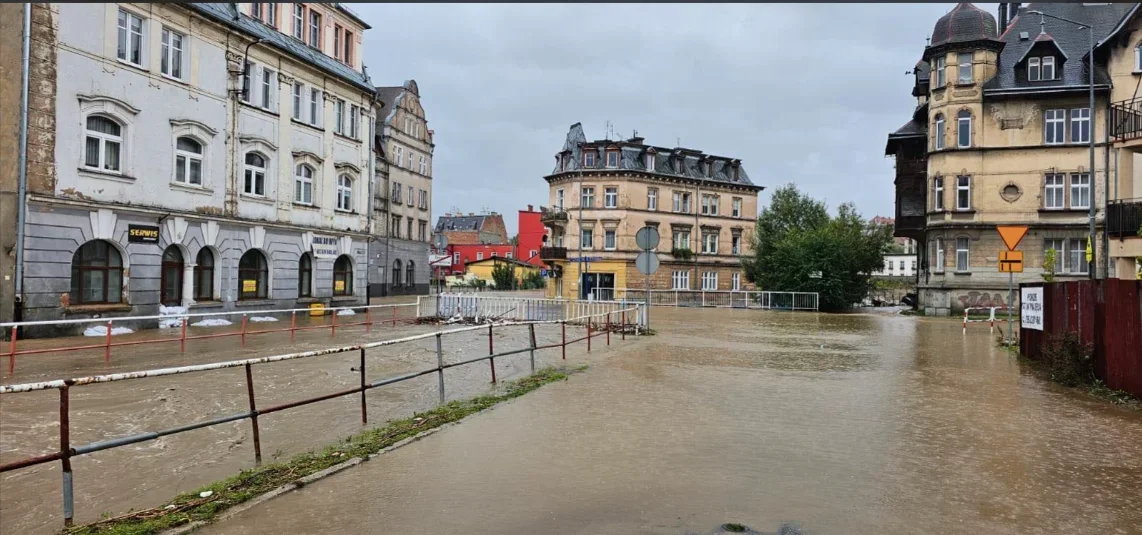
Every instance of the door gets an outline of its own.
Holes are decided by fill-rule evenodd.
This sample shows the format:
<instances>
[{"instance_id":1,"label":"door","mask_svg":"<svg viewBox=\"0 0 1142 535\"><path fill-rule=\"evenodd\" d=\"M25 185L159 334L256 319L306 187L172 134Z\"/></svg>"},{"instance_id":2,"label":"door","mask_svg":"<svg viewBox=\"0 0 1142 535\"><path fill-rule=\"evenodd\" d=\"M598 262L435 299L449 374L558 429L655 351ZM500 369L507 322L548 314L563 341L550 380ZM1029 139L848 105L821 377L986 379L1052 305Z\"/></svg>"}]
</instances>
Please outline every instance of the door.
<instances>
[{"instance_id":1,"label":"door","mask_svg":"<svg viewBox=\"0 0 1142 535\"><path fill-rule=\"evenodd\" d=\"M167 306L181 306L182 302L183 274L184 267L182 254L177 246L171 245L164 251L161 268L161 304Z\"/></svg>"},{"instance_id":2,"label":"door","mask_svg":"<svg viewBox=\"0 0 1142 535\"><path fill-rule=\"evenodd\" d=\"M598 280L597 274L588 272L581 275L582 279L580 286L580 294L579 298L582 300L595 299L594 294L594 288L597 286Z\"/></svg>"},{"instance_id":3,"label":"door","mask_svg":"<svg viewBox=\"0 0 1142 535\"><path fill-rule=\"evenodd\" d=\"M614 300L615 278L615 274L611 273L601 273L597 275L597 287L595 291L596 300L610 301Z\"/></svg>"}]
</instances>

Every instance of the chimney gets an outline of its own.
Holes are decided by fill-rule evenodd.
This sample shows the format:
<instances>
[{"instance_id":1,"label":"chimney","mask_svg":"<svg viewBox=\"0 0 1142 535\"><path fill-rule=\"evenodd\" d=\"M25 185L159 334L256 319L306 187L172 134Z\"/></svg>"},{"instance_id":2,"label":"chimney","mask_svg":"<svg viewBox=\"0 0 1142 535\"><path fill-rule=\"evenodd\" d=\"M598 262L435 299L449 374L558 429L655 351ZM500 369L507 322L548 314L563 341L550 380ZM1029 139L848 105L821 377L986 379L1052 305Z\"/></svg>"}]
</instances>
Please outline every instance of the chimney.
<instances>
[{"instance_id":1,"label":"chimney","mask_svg":"<svg viewBox=\"0 0 1142 535\"><path fill-rule=\"evenodd\" d=\"M1008 10L1007 3L1001 2L998 8L998 33L1001 34L1006 30L1008 23Z\"/></svg>"},{"instance_id":2,"label":"chimney","mask_svg":"<svg viewBox=\"0 0 1142 535\"><path fill-rule=\"evenodd\" d=\"M1009 3L1009 22L1013 20L1018 16L1021 3Z\"/></svg>"},{"instance_id":3,"label":"chimney","mask_svg":"<svg viewBox=\"0 0 1142 535\"><path fill-rule=\"evenodd\" d=\"M528 206L527 204L527 211L529 212L533 212L533 205L529 204Z\"/></svg>"}]
</instances>

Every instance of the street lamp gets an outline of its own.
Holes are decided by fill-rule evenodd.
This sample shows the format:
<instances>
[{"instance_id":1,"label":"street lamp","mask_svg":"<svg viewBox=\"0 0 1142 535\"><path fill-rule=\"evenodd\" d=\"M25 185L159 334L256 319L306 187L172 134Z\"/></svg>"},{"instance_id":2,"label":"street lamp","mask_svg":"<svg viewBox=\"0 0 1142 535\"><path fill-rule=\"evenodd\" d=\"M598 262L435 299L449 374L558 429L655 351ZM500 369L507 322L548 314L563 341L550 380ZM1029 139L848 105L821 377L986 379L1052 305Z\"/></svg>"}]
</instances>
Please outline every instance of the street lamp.
<instances>
[{"instance_id":1,"label":"street lamp","mask_svg":"<svg viewBox=\"0 0 1142 535\"><path fill-rule=\"evenodd\" d=\"M1039 15L1078 25L1080 29L1084 28L1088 30L1089 38L1088 64L1089 78L1089 111L1090 115L1089 128L1089 157L1090 161L1089 172L1089 233L1088 244L1091 249L1091 255L1088 267L1089 279L1096 279L1096 265L1094 251L1095 237L1095 197L1094 193L1095 177L1095 138L1094 134L1095 116L1094 77L1094 42L1093 28L1088 24L1049 14L1036 10L1030 10L1026 13Z\"/></svg>"}]
</instances>

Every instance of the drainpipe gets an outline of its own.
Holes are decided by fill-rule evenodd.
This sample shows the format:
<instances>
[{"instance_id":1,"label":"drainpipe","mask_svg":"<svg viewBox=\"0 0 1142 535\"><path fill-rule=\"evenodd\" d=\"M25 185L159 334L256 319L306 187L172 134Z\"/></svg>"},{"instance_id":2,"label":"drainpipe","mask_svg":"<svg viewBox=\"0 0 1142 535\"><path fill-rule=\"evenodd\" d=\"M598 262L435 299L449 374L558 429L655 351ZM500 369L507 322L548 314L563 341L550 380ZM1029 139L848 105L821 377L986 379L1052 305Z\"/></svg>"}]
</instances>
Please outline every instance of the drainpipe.
<instances>
[{"instance_id":1,"label":"drainpipe","mask_svg":"<svg viewBox=\"0 0 1142 535\"><path fill-rule=\"evenodd\" d=\"M21 92L18 169L18 190L17 201L18 205L17 232L15 255L15 303L22 303L22 284L26 209L27 181L27 152L29 83L30 57L31 3L25 3L23 11L23 29L21 69Z\"/></svg>"},{"instance_id":2,"label":"drainpipe","mask_svg":"<svg viewBox=\"0 0 1142 535\"><path fill-rule=\"evenodd\" d=\"M1110 116L1111 106L1111 97L1108 91L1105 112L1104 145L1104 181L1103 194L1104 198L1103 209L1102 259L1103 269L1103 278L1109 278L1109 247L1108 228L1107 223L1110 193L1110 156L1111 146L1109 133L1111 126Z\"/></svg>"}]
</instances>

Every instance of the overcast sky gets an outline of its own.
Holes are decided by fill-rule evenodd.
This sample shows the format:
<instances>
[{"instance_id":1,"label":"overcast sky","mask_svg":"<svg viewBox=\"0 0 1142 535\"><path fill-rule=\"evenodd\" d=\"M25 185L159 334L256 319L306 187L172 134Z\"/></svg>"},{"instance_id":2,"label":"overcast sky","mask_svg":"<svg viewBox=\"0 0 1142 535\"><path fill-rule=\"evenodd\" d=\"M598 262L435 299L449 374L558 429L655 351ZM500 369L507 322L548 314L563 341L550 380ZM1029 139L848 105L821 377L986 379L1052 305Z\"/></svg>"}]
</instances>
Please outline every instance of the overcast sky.
<instances>
[{"instance_id":1,"label":"overcast sky","mask_svg":"<svg viewBox=\"0 0 1142 535\"><path fill-rule=\"evenodd\" d=\"M754 183L770 188L790 182L833 207L852 200L864 217L894 214L893 161L883 156L886 135L908 121L916 101L910 94L912 76L904 74L919 60L935 21L956 4L661 4L605 5L353 4L352 8L373 26L364 37L365 62L376 85L398 85L408 78L417 80L428 123L435 132L433 219L452 209L476 213L485 208L503 213L510 233L516 232L516 210L547 203L549 189L542 177L551 172L569 126L582 121L588 139L603 139L607 120L613 122L615 137L629 137L634 129L651 144L672 147L677 144L717 155L740 158ZM994 15L997 4L977 4ZM768 204L769 191L762 191L761 206Z\"/></svg>"}]
</instances>

